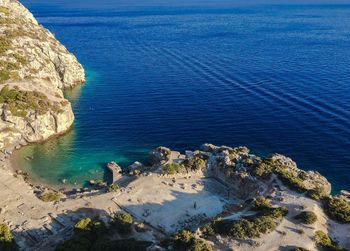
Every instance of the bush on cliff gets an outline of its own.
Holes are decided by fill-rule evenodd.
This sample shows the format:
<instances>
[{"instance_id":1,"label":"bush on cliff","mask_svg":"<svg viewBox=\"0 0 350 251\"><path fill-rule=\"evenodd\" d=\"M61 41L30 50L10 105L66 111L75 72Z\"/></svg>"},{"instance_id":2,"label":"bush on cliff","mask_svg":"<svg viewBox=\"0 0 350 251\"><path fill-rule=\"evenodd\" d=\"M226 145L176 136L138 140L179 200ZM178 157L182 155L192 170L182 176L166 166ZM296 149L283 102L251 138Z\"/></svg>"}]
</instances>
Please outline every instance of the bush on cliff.
<instances>
[{"instance_id":1,"label":"bush on cliff","mask_svg":"<svg viewBox=\"0 0 350 251\"><path fill-rule=\"evenodd\" d=\"M16 251L18 250L18 246L16 244L14 239L12 235L9 227L5 224L0 224L0 250L3 251Z\"/></svg>"},{"instance_id":2,"label":"bush on cliff","mask_svg":"<svg viewBox=\"0 0 350 251\"><path fill-rule=\"evenodd\" d=\"M346 251L346 249L342 248L340 245L335 242L325 233L321 231L316 231L314 239L316 243L316 245L325 251Z\"/></svg>"},{"instance_id":3,"label":"bush on cliff","mask_svg":"<svg viewBox=\"0 0 350 251\"><path fill-rule=\"evenodd\" d=\"M194 236L194 234L187 230L183 230L179 232L173 237L173 244L174 250L183 251L214 251L214 250L211 245L207 242L203 240L199 239Z\"/></svg>"},{"instance_id":4,"label":"bush on cliff","mask_svg":"<svg viewBox=\"0 0 350 251\"><path fill-rule=\"evenodd\" d=\"M321 187L317 187L313 189L307 191L306 195L310 198L315 200L318 201L326 197L327 195L323 188Z\"/></svg>"},{"instance_id":5,"label":"bush on cliff","mask_svg":"<svg viewBox=\"0 0 350 251\"><path fill-rule=\"evenodd\" d=\"M263 178L269 178L273 172L274 171L274 167L272 162L268 159L264 159L264 160L260 162L260 163L256 165L252 172L253 175L256 176Z\"/></svg>"},{"instance_id":6,"label":"bush on cliff","mask_svg":"<svg viewBox=\"0 0 350 251\"><path fill-rule=\"evenodd\" d=\"M206 161L198 157L196 157L192 159L185 159L182 163L182 164L186 169L188 171L197 171L201 170L205 167L206 163Z\"/></svg>"},{"instance_id":7,"label":"bush on cliff","mask_svg":"<svg viewBox=\"0 0 350 251\"><path fill-rule=\"evenodd\" d=\"M296 216L295 215L295 219L300 220L302 223L307 224L312 224L316 222L317 220L317 216L314 212L310 211L304 211L302 212Z\"/></svg>"},{"instance_id":8,"label":"bush on cliff","mask_svg":"<svg viewBox=\"0 0 350 251\"><path fill-rule=\"evenodd\" d=\"M163 173L165 174L169 174L171 175L181 172L181 171L183 168L180 164L174 163L170 163L172 164L167 164L163 166Z\"/></svg>"},{"instance_id":9,"label":"bush on cliff","mask_svg":"<svg viewBox=\"0 0 350 251\"><path fill-rule=\"evenodd\" d=\"M338 197L334 197L334 198L329 197L324 200L324 206L325 210L329 217L342 223L350 223L350 203L348 202L344 199Z\"/></svg>"},{"instance_id":10,"label":"bush on cliff","mask_svg":"<svg viewBox=\"0 0 350 251\"><path fill-rule=\"evenodd\" d=\"M122 234L129 234L132 230L133 218L130 214L126 213L116 213L113 217L113 224L116 228L119 233Z\"/></svg>"},{"instance_id":11,"label":"bush on cliff","mask_svg":"<svg viewBox=\"0 0 350 251\"><path fill-rule=\"evenodd\" d=\"M281 169L277 169L276 172L280 180L287 186L291 189L299 192L303 192L307 191L303 183L303 179L297 176L294 176L293 173L287 170Z\"/></svg>"},{"instance_id":12,"label":"bush on cliff","mask_svg":"<svg viewBox=\"0 0 350 251\"><path fill-rule=\"evenodd\" d=\"M28 110L33 110L37 112L42 115L43 114L50 110L56 112L62 112L61 108L56 104L52 103L48 100L47 96L39 92L35 91L23 91L16 88L11 88L7 85L1 89L0 94L0 103L6 103L8 108L12 115L20 117L26 117Z\"/></svg>"}]
</instances>

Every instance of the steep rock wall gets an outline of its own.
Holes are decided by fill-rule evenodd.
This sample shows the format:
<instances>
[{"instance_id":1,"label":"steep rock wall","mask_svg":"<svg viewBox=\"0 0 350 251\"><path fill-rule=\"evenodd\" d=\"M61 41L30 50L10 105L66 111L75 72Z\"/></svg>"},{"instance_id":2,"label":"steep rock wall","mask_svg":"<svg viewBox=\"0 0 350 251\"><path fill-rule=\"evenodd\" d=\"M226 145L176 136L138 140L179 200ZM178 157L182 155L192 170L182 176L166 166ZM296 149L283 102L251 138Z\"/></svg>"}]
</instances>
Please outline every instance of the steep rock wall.
<instances>
[{"instance_id":1,"label":"steep rock wall","mask_svg":"<svg viewBox=\"0 0 350 251\"><path fill-rule=\"evenodd\" d=\"M72 125L74 117L70 103L64 98L62 89L76 86L85 82L85 76L83 68L74 55L67 50L51 33L40 25L29 11L17 0L0 0L0 150L21 141L28 142L35 142L44 140L52 136L65 132Z\"/></svg>"}]
</instances>

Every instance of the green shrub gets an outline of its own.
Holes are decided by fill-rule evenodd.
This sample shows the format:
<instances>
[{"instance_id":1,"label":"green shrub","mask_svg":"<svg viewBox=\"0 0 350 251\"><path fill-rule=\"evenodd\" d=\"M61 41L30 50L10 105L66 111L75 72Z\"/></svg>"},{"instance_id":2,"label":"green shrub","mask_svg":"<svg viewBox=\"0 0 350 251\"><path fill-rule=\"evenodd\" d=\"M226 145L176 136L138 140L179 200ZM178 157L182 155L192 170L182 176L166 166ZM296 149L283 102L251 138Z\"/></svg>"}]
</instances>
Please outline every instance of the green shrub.
<instances>
[{"instance_id":1,"label":"green shrub","mask_svg":"<svg viewBox=\"0 0 350 251\"><path fill-rule=\"evenodd\" d=\"M307 224L312 224L316 222L317 220L317 216L314 212L310 211L304 211L302 212L296 216L295 215L295 219L300 220L302 223Z\"/></svg>"},{"instance_id":2,"label":"green shrub","mask_svg":"<svg viewBox=\"0 0 350 251\"><path fill-rule=\"evenodd\" d=\"M133 221L133 217L130 214L126 213L116 213L113 217L113 225L116 226L118 232L122 234L127 234L131 232L132 228Z\"/></svg>"},{"instance_id":3,"label":"green shrub","mask_svg":"<svg viewBox=\"0 0 350 251\"><path fill-rule=\"evenodd\" d=\"M0 70L0 81L5 81L10 79L10 72L7 70Z\"/></svg>"},{"instance_id":4,"label":"green shrub","mask_svg":"<svg viewBox=\"0 0 350 251\"><path fill-rule=\"evenodd\" d=\"M215 231L212 224L207 224L203 226L200 229L204 235L209 236L215 235Z\"/></svg>"},{"instance_id":5,"label":"green shrub","mask_svg":"<svg viewBox=\"0 0 350 251\"><path fill-rule=\"evenodd\" d=\"M230 236L234 238L243 239L256 238L261 236L261 234L265 234L269 232L274 230L277 226L276 221L280 219L288 213L288 208L282 207L275 208L271 207L269 208L265 208L258 212L258 214L254 216L238 219L240 220L219 220L213 222L213 226L214 232L218 234Z\"/></svg>"},{"instance_id":6,"label":"green shrub","mask_svg":"<svg viewBox=\"0 0 350 251\"><path fill-rule=\"evenodd\" d=\"M344 249L336 243L325 233L321 231L316 231L315 236L314 238L317 245L319 247L323 250L326 251L346 251L346 249Z\"/></svg>"},{"instance_id":7,"label":"green shrub","mask_svg":"<svg viewBox=\"0 0 350 251\"><path fill-rule=\"evenodd\" d=\"M326 196L326 194L323 188L321 187L317 187L314 189L308 190L306 194L308 197L317 201L321 200L322 199Z\"/></svg>"},{"instance_id":8,"label":"green shrub","mask_svg":"<svg viewBox=\"0 0 350 251\"><path fill-rule=\"evenodd\" d=\"M205 167L206 163L206 161L198 157L196 157L192 159L185 159L182 163L182 164L188 172L189 171L197 171L201 170Z\"/></svg>"},{"instance_id":9,"label":"green shrub","mask_svg":"<svg viewBox=\"0 0 350 251\"><path fill-rule=\"evenodd\" d=\"M107 229L104 223L98 219L93 220L89 218L83 218L76 223L74 227L74 233L73 237L69 240L62 243L57 246L56 251L68 251L72 250L83 251L91 250L92 246L103 238L107 231Z\"/></svg>"},{"instance_id":10,"label":"green shrub","mask_svg":"<svg viewBox=\"0 0 350 251\"><path fill-rule=\"evenodd\" d=\"M210 244L203 240L199 239L196 238L190 231L186 230L183 230L179 232L173 237L174 249L180 251L214 251L214 250Z\"/></svg>"},{"instance_id":11,"label":"green shrub","mask_svg":"<svg viewBox=\"0 0 350 251\"><path fill-rule=\"evenodd\" d=\"M281 169L277 169L276 172L280 180L287 186L291 189L300 192L304 192L307 190L304 185L303 182L303 181L300 177L294 176L292 172L285 170Z\"/></svg>"},{"instance_id":12,"label":"green shrub","mask_svg":"<svg viewBox=\"0 0 350 251\"><path fill-rule=\"evenodd\" d=\"M12 235L9 227L5 224L0 224L0 250L3 251L14 251L18 250L18 247Z\"/></svg>"},{"instance_id":13,"label":"green shrub","mask_svg":"<svg viewBox=\"0 0 350 251\"><path fill-rule=\"evenodd\" d=\"M183 167L179 164L175 163L170 163L172 164L167 164L163 166L163 173L165 174L169 174L171 175L181 172L182 168Z\"/></svg>"},{"instance_id":14,"label":"green shrub","mask_svg":"<svg viewBox=\"0 0 350 251\"><path fill-rule=\"evenodd\" d=\"M288 210L287 208L283 206L284 207L275 207L277 208L272 207L268 209L262 211L257 214L260 216L266 216L270 217L274 220L278 220L278 219L282 218L288 214Z\"/></svg>"},{"instance_id":15,"label":"green shrub","mask_svg":"<svg viewBox=\"0 0 350 251\"><path fill-rule=\"evenodd\" d=\"M39 199L45 202L51 202L58 201L60 199L61 195L59 193L55 192L45 192L47 193L42 193L39 197Z\"/></svg>"},{"instance_id":16,"label":"green shrub","mask_svg":"<svg viewBox=\"0 0 350 251\"><path fill-rule=\"evenodd\" d=\"M331 198L329 197L324 200L324 207L326 212L329 216L329 217L342 223L350 223L350 203L348 202L344 199L337 197Z\"/></svg>"},{"instance_id":17,"label":"green shrub","mask_svg":"<svg viewBox=\"0 0 350 251\"><path fill-rule=\"evenodd\" d=\"M108 192L117 192L119 189L120 188L118 184L112 184L108 186L107 191Z\"/></svg>"},{"instance_id":18,"label":"green shrub","mask_svg":"<svg viewBox=\"0 0 350 251\"><path fill-rule=\"evenodd\" d=\"M252 210L256 211L267 210L265 209L270 209L272 206L270 202L270 201L265 198L260 196L260 197L255 198L255 199L252 206Z\"/></svg>"},{"instance_id":19,"label":"green shrub","mask_svg":"<svg viewBox=\"0 0 350 251\"><path fill-rule=\"evenodd\" d=\"M88 230L89 232L90 228L91 224L92 224L92 220L89 218L84 218L80 220L79 220L74 226L75 231L84 231Z\"/></svg>"},{"instance_id":20,"label":"green shrub","mask_svg":"<svg viewBox=\"0 0 350 251\"><path fill-rule=\"evenodd\" d=\"M256 176L264 178L269 178L274 170L274 167L272 162L268 159L265 159L262 161L257 165L255 167L252 172L253 175Z\"/></svg>"},{"instance_id":21,"label":"green shrub","mask_svg":"<svg viewBox=\"0 0 350 251\"><path fill-rule=\"evenodd\" d=\"M28 110L32 110L37 112L42 115L50 110L54 112L63 112L59 107L59 105L55 103L51 103L45 95L39 92L35 91L23 91L16 88L11 88L7 85L1 89L0 94L0 103L6 103L11 114L15 116L24 117L26 116Z\"/></svg>"}]
</instances>

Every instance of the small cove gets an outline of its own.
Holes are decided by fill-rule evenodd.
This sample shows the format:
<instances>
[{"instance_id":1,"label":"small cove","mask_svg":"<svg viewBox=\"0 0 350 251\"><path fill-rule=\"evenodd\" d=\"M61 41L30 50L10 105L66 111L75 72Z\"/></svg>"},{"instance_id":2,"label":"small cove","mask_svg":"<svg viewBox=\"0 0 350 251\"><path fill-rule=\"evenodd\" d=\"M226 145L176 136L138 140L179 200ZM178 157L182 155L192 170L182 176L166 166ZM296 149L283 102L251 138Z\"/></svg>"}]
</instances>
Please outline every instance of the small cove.
<instances>
[{"instance_id":1,"label":"small cove","mask_svg":"<svg viewBox=\"0 0 350 251\"><path fill-rule=\"evenodd\" d=\"M76 55L87 71L88 82L83 86L65 93L73 105L76 118L73 129L64 135L44 143L27 146L15 153L17 165L30 174L32 181L61 187L63 178L67 180L67 184L80 186L92 179L106 179L108 175L103 167L106 162L113 160L125 167L136 160L146 162L148 151L162 144L176 150L196 149L203 143L223 144L232 146L245 145L255 153L264 154L278 152L292 157L302 168L319 171L331 181L336 189L350 189L350 158L348 154L350 147L350 68L350 6L324 5L267 6L263 5L235 6L226 3L219 7L209 2L203 5L195 1L192 6L158 6L126 5L119 2L102 2L101 6L91 3L87 7L78 1L68 5L65 1L54 1L49 4L38 1L23 1L46 28L50 29L63 44Z\"/></svg>"}]
</instances>

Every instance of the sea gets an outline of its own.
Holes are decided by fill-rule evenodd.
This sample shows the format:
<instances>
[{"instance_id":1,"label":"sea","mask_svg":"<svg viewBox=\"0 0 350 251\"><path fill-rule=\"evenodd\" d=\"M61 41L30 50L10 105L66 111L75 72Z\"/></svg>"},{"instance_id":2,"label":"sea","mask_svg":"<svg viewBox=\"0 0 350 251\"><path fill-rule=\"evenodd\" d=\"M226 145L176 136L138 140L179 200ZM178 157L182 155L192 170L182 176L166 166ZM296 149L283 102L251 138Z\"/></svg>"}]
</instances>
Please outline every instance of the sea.
<instances>
[{"instance_id":1,"label":"sea","mask_svg":"<svg viewBox=\"0 0 350 251\"><path fill-rule=\"evenodd\" d=\"M64 135L41 144L28 145L15 153L16 164L29 174L32 182L55 186L86 186L89 180L107 180L111 178L105 166L108 161L115 161L124 168L136 161L147 162L148 152L158 146L166 146L174 150L182 151L198 149L202 143L235 146L246 146L254 153L265 157L275 152L290 156L302 169L320 171L333 185L333 190L350 189L350 2L281 1L267 2L261 1L139 0L85 0L21 0L42 25L47 28L75 55L85 68L87 79L85 84L72 90L65 91L65 95L72 103L76 119L73 128Z\"/></svg>"}]
</instances>

